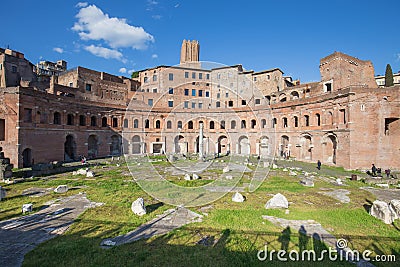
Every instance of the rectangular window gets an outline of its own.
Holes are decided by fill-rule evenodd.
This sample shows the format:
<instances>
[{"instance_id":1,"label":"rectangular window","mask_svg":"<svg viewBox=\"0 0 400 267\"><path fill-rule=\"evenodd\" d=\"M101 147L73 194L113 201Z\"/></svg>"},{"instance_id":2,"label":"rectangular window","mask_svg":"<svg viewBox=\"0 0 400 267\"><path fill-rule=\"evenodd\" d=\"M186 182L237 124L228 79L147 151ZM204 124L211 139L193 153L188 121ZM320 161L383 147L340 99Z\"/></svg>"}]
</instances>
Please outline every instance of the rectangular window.
<instances>
[{"instance_id":1,"label":"rectangular window","mask_svg":"<svg viewBox=\"0 0 400 267\"><path fill-rule=\"evenodd\" d=\"M185 72L185 76L184 74L185 78L189 78L189 72Z\"/></svg>"},{"instance_id":2,"label":"rectangular window","mask_svg":"<svg viewBox=\"0 0 400 267\"><path fill-rule=\"evenodd\" d=\"M144 77L144 83L147 83L148 81L148 77Z\"/></svg>"},{"instance_id":3,"label":"rectangular window","mask_svg":"<svg viewBox=\"0 0 400 267\"><path fill-rule=\"evenodd\" d=\"M210 97L210 92L208 91L206 91L205 95L206 97Z\"/></svg>"},{"instance_id":4,"label":"rectangular window","mask_svg":"<svg viewBox=\"0 0 400 267\"><path fill-rule=\"evenodd\" d=\"M148 99L148 104L149 106L153 106L153 99Z\"/></svg>"},{"instance_id":5,"label":"rectangular window","mask_svg":"<svg viewBox=\"0 0 400 267\"><path fill-rule=\"evenodd\" d=\"M5 141L5 119L0 119L0 141Z\"/></svg>"},{"instance_id":6,"label":"rectangular window","mask_svg":"<svg viewBox=\"0 0 400 267\"><path fill-rule=\"evenodd\" d=\"M254 76L253 81L257 81L257 77L255 77Z\"/></svg>"},{"instance_id":7,"label":"rectangular window","mask_svg":"<svg viewBox=\"0 0 400 267\"><path fill-rule=\"evenodd\" d=\"M210 78L210 74L206 74L206 79L209 80Z\"/></svg>"},{"instance_id":8,"label":"rectangular window","mask_svg":"<svg viewBox=\"0 0 400 267\"><path fill-rule=\"evenodd\" d=\"M201 103L198 103L198 108L201 109L203 108L203 103L199 102Z\"/></svg>"},{"instance_id":9,"label":"rectangular window","mask_svg":"<svg viewBox=\"0 0 400 267\"><path fill-rule=\"evenodd\" d=\"M194 102L192 102L192 109L195 109L196 107L196 103Z\"/></svg>"},{"instance_id":10,"label":"rectangular window","mask_svg":"<svg viewBox=\"0 0 400 267\"><path fill-rule=\"evenodd\" d=\"M69 84L69 87L73 87L73 83L71 81Z\"/></svg>"},{"instance_id":11,"label":"rectangular window","mask_svg":"<svg viewBox=\"0 0 400 267\"><path fill-rule=\"evenodd\" d=\"M157 93L157 88L154 88L153 91L153 93Z\"/></svg>"},{"instance_id":12,"label":"rectangular window","mask_svg":"<svg viewBox=\"0 0 400 267\"><path fill-rule=\"evenodd\" d=\"M92 85L90 84L86 84L86 91L90 92L92 87Z\"/></svg>"},{"instance_id":13,"label":"rectangular window","mask_svg":"<svg viewBox=\"0 0 400 267\"><path fill-rule=\"evenodd\" d=\"M228 104L229 107L233 107L233 101L229 101Z\"/></svg>"},{"instance_id":14,"label":"rectangular window","mask_svg":"<svg viewBox=\"0 0 400 267\"><path fill-rule=\"evenodd\" d=\"M229 93L227 91L225 94L226 99L227 98L229 97Z\"/></svg>"},{"instance_id":15,"label":"rectangular window","mask_svg":"<svg viewBox=\"0 0 400 267\"><path fill-rule=\"evenodd\" d=\"M184 89L184 94L185 96L189 96L189 89Z\"/></svg>"},{"instance_id":16,"label":"rectangular window","mask_svg":"<svg viewBox=\"0 0 400 267\"><path fill-rule=\"evenodd\" d=\"M216 103L216 107L219 108L220 106L220 102L218 100Z\"/></svg>"},{"instance_id":17,"label":"rectangular window","mask_svg":"<svg viewBox=\"0 0 400 267\"><path fill-rule=\"evenodd\" d=\"M169 73L169 81L173 81L174 77L173 78L173 73Z\"/></svg>"},{"instance_id":18,"label":"rectangular window","mask_svg":"<svg viewBox=\"0 0 400 267\"><path fill-rule=\"evenodd\" d=\"M220 93L217 93L217 99L221 98L220 97Z\"/></svg>"},{"instance_id":19,"label":"rectangular window","mask_svg":"<svg viewBox=\"0 0 400 267\"><path fill-rule=\"evenodd\" d=\"M24 114L23 121L26 122L32 122L32 109L28 108L24 108Z\"/></svg>"},{"instance_id":20,"label":"rectangular window","mask_svg":"<svg viewBox=\"0 0 400 267\"><path fill-rule=\"evenodd\" d=\"M246 100L242 100L241 103L242 101L242 105L246 105Z\"/></svg>"},{"instance_id":21,"label":"rectangular window","mask_svg":"<svg viewBox=\"0 0 400 267\"><path fill-rule=\"evenodd\" d=\"M192 89L192 96L196 96L196 89Z\"/></svg>"},{"instance_id":22,"label":"rectangular window","mask_svg":"<svg viewBox=\"0 0 400 267\"><path fill-rule=\"evenodd\" d=\"M157 81L157 75L153 75L153 81Z\"/></svg>"},{"instance_id":23,"label":"rectangular window","mask_svg":"<svg viewBox=\"0 0 400 267\"><path fill-rule=\"evenodd\" d=\"M261 100L259 99L255 99L255 104L257 105L261 104Z\"/></svg>"},{"instance_id":24,"label":"rectangular window","mask_svg":"<svg viewBox=\"0 0 400 267\"><path fill-rule=\"evenodd\" d=\"M192 72L192 78L195 79L196 77L196 73L194 72Z\"/></svg>"},{"instance_id":25,"label":"rectangular window","mask_svg":"<svg viewBox=\"0 0 400 267\"><path fill-rule=\"evenodd\" d=\"M0 70L2 70L2 64L0 62Z\"/></svg>"},{"instance_id":26,"label":"rectangular window","mask_svg":"<svg viewBox=\"0 0 400 267\"><path fill-rule=\"evenodd\" d=\"M199 90L198 95L200 97L204 96L203 95L203 90Z\"/></svg>"},{"instance_id":27,"label":"rectangular window","mask_svg":"<svg viewBox=\"0 0 400 267\"><path fill-rule=\"evenodd\" d=\"M184 103L184 108L187 108L185 109L189 108L189 103L190 102L186 101Z\"/></svg>"},{"instance_id":28,"label":"rectangular window","mask_svg":"<svg viewBox=\"0 0 400 267\"><path fill-rule=\"evenodd\" d=\"M169 100L168 103L168 107L173 107L173 100Z\"/></svg>"},{"instance_id":29,"label":"rectangular window","mask_svg":"<svg viewBox=\"0 0 400 267\"><path fill-rule=\"evenodd\" d=\"M169 88L169 89L168 93L171 94L175 93L173 92L173 88Z\"/></svg>"},{"instance_id":30,"label":"rectangular window","mask_svg":"<svg viewBox=\"0 0 400 267\"><path fill-rule=\"evenodd\" d=\"M346 114L345 109L340 109L339 112L340 110L341 118L341 123L346 124Z\"/></svg>"},{"instance_id":31,"label":"rectangular window","mask_svg":"<svg viewBox=\"0 0 400 267\"><path fill-rule=\"evenodd\" d=\"M16 73L17 71L17 67L16 66L12 66L12 73Z\"/></svg>"},{"instance_id":32,"label":"rectangular window","mask_svg":"<svg viewBox=\"0 0 400 267\"><path fill-rule=\"evenodd\" d=\"M202 79L203 75L202 73L199 73L199 79Z\"/></svg>"}]
</instances>

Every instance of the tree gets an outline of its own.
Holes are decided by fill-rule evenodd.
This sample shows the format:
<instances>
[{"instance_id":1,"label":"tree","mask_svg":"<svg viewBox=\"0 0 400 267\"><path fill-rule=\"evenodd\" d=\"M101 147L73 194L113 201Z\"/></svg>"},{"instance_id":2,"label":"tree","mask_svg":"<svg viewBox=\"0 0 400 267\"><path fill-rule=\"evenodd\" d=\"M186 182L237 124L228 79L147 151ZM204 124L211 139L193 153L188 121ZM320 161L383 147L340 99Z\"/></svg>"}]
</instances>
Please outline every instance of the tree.
<instances>
[{"instance_id":1,"label":"tree","mask_svg":"<svg viewBox=\"0 0 400 267\"><path fill-rule=\"evenodd\" d=\"M132 73L131 78L138 78L139 76L139 72L137 71L133 72Z\"/></svg>"},{"instance_id":2,"label":"tree","mask_svg":"<svg viewBox=\"0 0 400 267\"><path fill-rule=\"evenodd\" d=\"M393 74L392 69L390 64L387 64L385 74L385 85L386 87L393 86L394 84L393 78Z\"/></svg>"}]
</instances>

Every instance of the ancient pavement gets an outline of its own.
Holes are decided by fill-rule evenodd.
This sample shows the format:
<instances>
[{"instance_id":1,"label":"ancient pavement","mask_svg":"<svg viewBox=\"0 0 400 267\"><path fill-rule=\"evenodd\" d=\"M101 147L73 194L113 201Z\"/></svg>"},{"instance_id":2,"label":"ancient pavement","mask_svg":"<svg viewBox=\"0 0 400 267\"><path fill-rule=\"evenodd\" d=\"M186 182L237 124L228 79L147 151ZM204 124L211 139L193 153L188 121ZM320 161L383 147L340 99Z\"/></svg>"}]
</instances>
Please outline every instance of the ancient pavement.
<instances>
[{"instance_id":1,"label":"ancient pavement","mask_svg":"<svg viewBox=\"0 0 400 267\"><path fill-rule=\"evenodd\" d=\"M168 210L154 219L140 226L134 230L124 235L123 235L101 241L101 247L106 247L118 245L133 242L140 239L146 238L146 239L156 235L161 235L167 233L184 225L193 222L198 222L202 220L202 215L200 215L183 207L179 207L177 208Z\"/></svg>"},{"instance_id":2,"label":"ancient pavement","mask_svg":"<svg viewBox=\"0 0 400 267\"><path fill-rule=\"evenodd\" d=\"M85 194L79 194L56 200L49 203L47 207L34 214L21 217L0 222L0 258L1 266L13 267L22 265L25 254L32 250L39 244L65 232L77 217L88 208L97 206L102 203L92 203L87 199Z\"/></svg>"}]
</instances>

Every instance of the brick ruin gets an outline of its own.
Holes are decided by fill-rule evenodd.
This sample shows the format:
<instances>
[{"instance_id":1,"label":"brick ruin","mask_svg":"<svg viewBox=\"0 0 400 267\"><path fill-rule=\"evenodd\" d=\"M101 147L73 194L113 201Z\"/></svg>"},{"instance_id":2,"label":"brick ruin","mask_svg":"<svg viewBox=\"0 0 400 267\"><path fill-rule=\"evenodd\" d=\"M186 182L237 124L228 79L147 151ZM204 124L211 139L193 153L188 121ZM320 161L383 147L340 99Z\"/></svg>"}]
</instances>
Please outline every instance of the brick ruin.
<instances>
[{"instance_id":1,"label":"brick ruin","mask_svg":"<svg viewBox=\"0 0 400 267\"><path fill-rule=\"evenodd\" d=\"M206 67L199 60L199 42L184 40L181 51L181 64L176 66L159 66L140 71L138 79L130 79L92 70L82 67L78 67L40 81L28 70L34 65L19 55L1 51L0 79L4 82L0 91L0 144L13 164L19 167L30 166L35 163L78 160L80 155L91 158L122 154L137 155L145 154L174 153L186 154L199 152L199 133L200 123L204 126L203 150L206 154L227 153L265 157L293 157L300 161L315 162L320 159L324 164L342 166L347 169L370 168L371 164L384 168L398 169L400 160L400 111L399 98L400 86L378 88L374 78L374 69L372 63L338 52L321 59L320 64L321 81L306 84L292 83L279 68L257 72L246 70L240 65ZM7 81L8 73L19 72L19 80L13 76Z\"/></svg>"}]
</instances>

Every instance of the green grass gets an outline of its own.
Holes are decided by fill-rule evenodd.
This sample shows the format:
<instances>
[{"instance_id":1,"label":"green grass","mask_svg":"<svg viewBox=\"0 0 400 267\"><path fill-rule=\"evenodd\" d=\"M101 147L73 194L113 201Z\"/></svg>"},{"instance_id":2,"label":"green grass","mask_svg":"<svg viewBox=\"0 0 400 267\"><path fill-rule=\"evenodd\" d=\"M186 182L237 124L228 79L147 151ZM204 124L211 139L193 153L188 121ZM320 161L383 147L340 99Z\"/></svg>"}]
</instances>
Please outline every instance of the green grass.
<instances>
[{"instance_id":1,"label":"green grass","mask_svg":"<svg viewBox=\"0 0 400 267\"><path fill-rule=\"evenodd\" d=\"M247 201L240 203L231 202L232 192L203 208L192 208L195 212L204 213L203 222L190 224L163 235L108 249L99 248L100 242L104 239L127 233L170 208L149 196L133 181L125 164L118 167L110 163L107 168L95 167L96 179L87 179L83 176L74 176L70 173L54 175L45 179L32 179L23 183L8 185L3 185L7 190L7 199L0 203L0 220L20 216L22 203L33 203L36 211L47 201L61 196L52 192L48 195L36 198L27 196L21 196L22 191L30 187L53 188L61 184L66 184L72 189L62 196L85 192L91 201L106 203L103 206L88 210L81 214L76 221L65 234L43 243L25 256L24 266L104 266L288 266L286 262L280 262L276 259L272 262L262 262L257 259L257 252L267 244L269 249L281 249L284 244L289 249L299 250L300 245L310 249L321 245L315 240L302 237L296 229L285 230L263 219L261 215L269 215L294 220L315 220L336 237L347 239L352 249L363 250L368 249L372 251L373 255L394 254L400 259L400 225L399 220L392 225L387 225L369 215L365 209L375 198L371 193L359 189L361 182L346 181L347 187L340 187L350 191L351 203L344 204L328 196L320 194L321 188L336 188L332 184L319 179L315 179L315 187L310 188L300 185L299 178L291 176L280 170L273 171L255 193L244 192ZM264 205L275 193L282 193L287 197L290 203L288 215L284 210L265 210ZM149 213L141 217L134 215L130 210L131 203L138 197L143 197ZM346 262L333 262L326 260L322 262L289 262L289 266L354 266ZM203 172L201 180L187 181L171 178L172 182L181 186L201 186L210 182ZM320 173L328 177L335 173L339 176L348 176L352 173L342 169L324 166ZM312 169L314 165L294 162L292 166L301 166ZM169 162L155 162L160 171ZM206 246L197 243L206 237L210 245ZM245 175L240 183L248 182L249 176ZM373 263L377 266L391 266L391 264ZM206 171L211 174L216 171L211 169ZM163 159L157 156L152 159Z\"/></svg>"}]
</instances>

